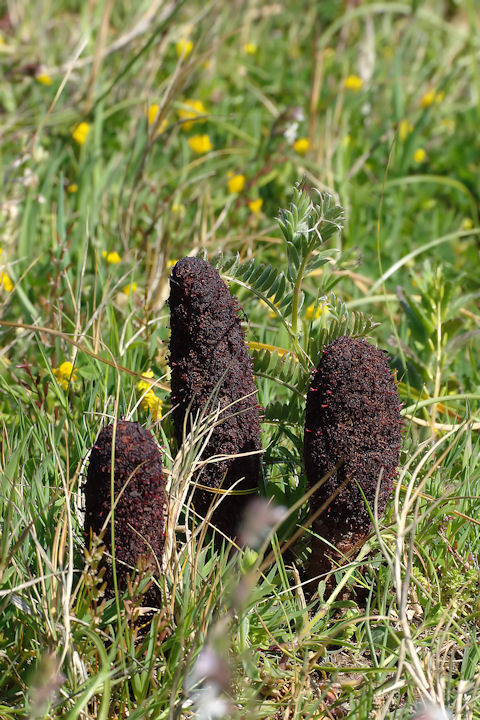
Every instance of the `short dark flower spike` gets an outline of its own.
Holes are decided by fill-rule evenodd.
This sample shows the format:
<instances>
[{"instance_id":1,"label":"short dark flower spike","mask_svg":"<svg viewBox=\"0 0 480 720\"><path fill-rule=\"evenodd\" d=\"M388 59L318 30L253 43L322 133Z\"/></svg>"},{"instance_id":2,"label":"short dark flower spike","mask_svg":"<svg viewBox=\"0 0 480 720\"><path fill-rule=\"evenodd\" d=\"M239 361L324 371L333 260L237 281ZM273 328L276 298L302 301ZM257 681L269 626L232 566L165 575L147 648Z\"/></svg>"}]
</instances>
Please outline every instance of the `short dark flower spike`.
<instances>
[{"instance_id":1,"label":"short dark flower spike","mask_svg":"<svg viewBox=\"0 0 480 720\"><path fill-rule=\"evenodd\" d=\"M219 420L202 455L203 459L219 455L235 455L261 450L259 414L251 361L248 354L238 313L240 307L215 269L201 258L182 258L172 269L170 281L171 338L170 343L171 384L174 427L177 441L182 442L185 417L189 410L191 419L204 409L214 410L211 404L212 393L217 393L217 404L228 409L220 414ZM194 478L199 484L209 487L227 489L240 480L233 490L257 492L260 475L260 457L256 454L207 464ZM212 523L230 537L234 535L246 504L252 498L251 494L226 496L212 518ZM207 490L196 489L193 502L196 511L204 516L213 501L219 498Z\"/></svg>"},{"instance_id":2,"label":"short dark flower spike","mask_svg":"<svg viewBox=\"0 0 480 720\"><path fill-rule=\"evenodd\" d=\"M320 488L312 497L311 504L313 510L326 503L335 491L346 481L346 485L326 509L314 525L315 530L344 554L361 544L372 529L371 522L365 499L373 512L377 488L379 481L378 504L379 515L383 514L392 490L399 459L402 422L397 388L385 353L364 340L343 336L331 342L326 348L314 375L307 396L304 444L304 459L307 480L310 488L339 463L341 467ZM336 556L324 542L314 542L310 571L311 575L328 571L331 566L325 553Z\"/></svg>"},{"instance_id":3,"label":"short dark flower spike","mask_svg":"<svg viewBox=\"0 0 480 720\"><path fill-rule=\"evenodd\" d=\"M126 581L139 561L156 576L163 551L166 513L165 484L162 468L162 458L159 449L150 432L135 422L119 421L116 428L114 479L114 498L116 503L114 511L116 572L120 592L125 591ZM85 540L88 547L92 533L99 535L112 506L111 499L111 472L113 425L109 425L100 432L91 453L85 487L86 510L85 515ZM159 600L156 588L152 584L143 599L144 604L155 605ZM107 595L113 596L113 582L111 562L106 565ZM111 524L109 520L103 538L107 551L111 554Z\"/></svg>"}]
</instances>

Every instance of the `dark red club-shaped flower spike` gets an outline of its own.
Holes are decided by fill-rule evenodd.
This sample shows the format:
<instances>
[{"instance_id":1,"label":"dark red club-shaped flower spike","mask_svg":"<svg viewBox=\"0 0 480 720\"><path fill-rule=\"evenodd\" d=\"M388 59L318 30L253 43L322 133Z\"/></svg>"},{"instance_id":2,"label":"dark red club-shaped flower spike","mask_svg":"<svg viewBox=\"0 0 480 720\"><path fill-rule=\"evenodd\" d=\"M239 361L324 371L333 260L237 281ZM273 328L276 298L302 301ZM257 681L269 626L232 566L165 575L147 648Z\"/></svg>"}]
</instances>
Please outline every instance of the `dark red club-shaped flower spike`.
<instances>
[{"instance_id":1,"label":"dark red club-shaped flower spike","mask_svg":"<svg viewBox=\"0 0 480 720\"><path fill-rule=\"evenodd\" d=\"M125 591L126 581L139 561L156 575L162 558L166 514L165 483L162 468L162 459L160 451L150 432L135 422L119 421L116 428L114 479L114 497L116 503L114 513L116 572L120 592ZM111 510L111 470L113 425L109 425L100 432L91 453L85 487L86 512L85 517L85 540L88 546L92 533L99 535L106 519ZM155 586L151 585L143 601L146 605L156 605L159 599ZM112 564L106 561L107 596L113 596ZM108 522L103 538L107 550L111 555L111 523Z\"/></svg>"},{"instance_id":2,"label":"dark red club-shaped flower spike","mask_svg":"<svg viewBox=\"0 0 480 720\"><path fill-rule=\"evenodd\" d=\"M231 296L227 287L215 269L202 259L186 257L182 259L172 268L170 282L171 339L170 344L171 386L174 426L177 441L182 442L186 412L193 418L206 407L211 411L218 406L228 409L221 414L203 454L203 460L218 455L232 455L261 450L259 412L251 361L248 354L238 313L240 309L237 300ZM207 464L193 479L203 486L227 489L243 477L233 490L257 492L260 474L260 458L257 454ZM253 495L252 494L226 496L212 518L212 523L229 536L234 536L245 506ZM195 510L204 517L213 500L217 502L218 496L207 490L196 489L193 500ZM212 393L216 393L216 403L211 407Z\"/></svg>"},{"instance_id":3,"label":"dark red club-shaped flower spike","mask_svg":"<svg viewBox=\"0 0 480 720\"><path fill-rule=\"evenodd\" d=\"M382 515L392 491L399 459L402 423L397 388L385 353L364 340L343 336L331 342L326 348L313 377L307 396L304 447L305 472L310 488L339 463L341 467L320 488L311 498L312 511L327 502L327 508L314 524L314 530L340 550L338 556L322 541L314 540L310 571L311 576L326 572L332 567L328 554L339 561L343 553L347 553L363 542L373 527L363 494L373 513L377 487L380 481L378 497L378 513ZM346 485L332 502L328 504L329 497L346 481Z\"/></svg>"}]
</instances>

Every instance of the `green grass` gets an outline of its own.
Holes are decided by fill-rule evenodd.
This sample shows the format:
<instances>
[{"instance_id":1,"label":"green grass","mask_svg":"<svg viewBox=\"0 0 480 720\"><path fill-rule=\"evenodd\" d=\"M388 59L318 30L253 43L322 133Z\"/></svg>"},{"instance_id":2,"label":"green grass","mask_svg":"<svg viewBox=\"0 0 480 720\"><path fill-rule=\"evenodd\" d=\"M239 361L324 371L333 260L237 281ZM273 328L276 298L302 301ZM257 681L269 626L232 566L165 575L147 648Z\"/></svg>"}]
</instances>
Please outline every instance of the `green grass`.
<instances>
[{"instance_id":1,"label":"green grass","mask_svg":"<svg viewBox=\"0 0 480 720\"><path fill-rule=\"evenodd\" d=\"M12 3L2 9L0 57L4 80L0 88L2 179L1 219L0 480L0 718L201 718L195 680L200 650L208 648L219 663L219 718L409 718L417 702L430 700L448 707L456 719L480 717L479 584L480 575L479 316L480 181L477 158L480 113L480 16L475 2L247 3L44 2L35 5ZM242 302L262 407L264 494L290 510L259 552L213 547L205 524L192 523L188 484L211 416L179 447L174 443L168 392L169 263L187 254L203 254L214 263ZM406 421L395 496L366 546L337 570L335 591L318 578L318 592L309 604L302 569L311 545L302 461L304 397L310 372L325 340L345 331L366 336L392 354ZM161 594L165 605L152 616L141 616L142 583L135 581L127 597L105 602L97 570L101 549L85 555L82 532L82 484L89 451L102 425L122 416L149 426L163 449L173 497ZM293 188L301 181L323 192L324 244L313 234L308 242L289 230L297 221L286 213L304 202ZM164 417L146 412L136 385L146 370L152 369ZM304 113L296 132L310 144L304 155L281 132L279 115L298 106ZM179 113L190 99L201 101L206 112L190 127ZM77 374L63 388L52 371L71 361ZM208 135L212 150L198 155L188 144L193 135ZM240 193L228 192L229 172L246 176ZM193 52L179 59L175 42L191 38ZM90 127L81 145L71 135L81 121ZM349 89L346 79L354 75L364 79L360 90ZM148 124L148 107L159 105L155 123ZM52 78L50 86L38 81L41 72ZM296 535L289 553L283 544Z\"/></svg>"}]
</instances>

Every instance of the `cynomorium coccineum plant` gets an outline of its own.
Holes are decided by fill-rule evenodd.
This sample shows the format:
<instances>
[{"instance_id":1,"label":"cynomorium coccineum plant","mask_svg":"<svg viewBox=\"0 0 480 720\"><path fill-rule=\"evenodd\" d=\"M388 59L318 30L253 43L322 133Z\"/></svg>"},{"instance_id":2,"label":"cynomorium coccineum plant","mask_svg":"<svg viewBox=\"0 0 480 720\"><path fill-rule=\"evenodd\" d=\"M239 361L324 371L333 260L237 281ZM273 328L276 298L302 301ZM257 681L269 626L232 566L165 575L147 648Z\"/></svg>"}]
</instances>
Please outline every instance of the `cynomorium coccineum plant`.
<instances>
[{"instance_id":1,"label":"cynomorium coccineum plant","mask_svg":"<svg viewBox=\"0 0 480 720\"><path fill-rule=\"evenodd\" d=\"M314 530L339 550L334 552L323 540L314 538L310 566L310 577L328 571L334 566L329 558L339 562L364 541L372 529L371 517L366 502L373 513L378 488L378 515L382 515L391 494L399 460L402 421L397 387L385 353L364 340L343 336L334 340L326 347L313 377L307 396L304 444L304 463L308 483L311 488L325 475L339 464L337 471L329 477L313 495L311 501L312 511L326 503L326 508L314 524ZM339 494L329 503L331 496L341 487Z\"/></svg>"},{"instance_id":2,"label":"cynomorium coccineum plant","mask_svg":"<svg viewBox=\"0 0 480 720\"><path fill-rule=\"evenodd\" d=\"M165 483L162 467L162 458L158 447L150 432L135 422L119 421L116 426L113 482L115 563L119 592L123 592L135 566L141 566L157 576L162 557L166 514ZM88 547L93 534L99 536L112 508L111 480L112 476L112 443L114 427L111 423L100 432L91 451L85 486L85 540ZM156 586L151 584L142 601L146 605L158 605L159 598ZM111 561L106 559L107 596L112 596L114 589ZM105 526L102 538L108 554L111 555L111 518Z\"/></svg>"},{"instance_id":3,"label":"cynomorium coccineum plant","mask_svg":"<svg viewBox=\"0 0 480 720\"><path fill-rule=\"evenodd\" d=\"M172 268L170 282L171 337L170 342L171 388L175 436L178 442L182 442L186 415L191 419L186 429L190 430L195 419L204 411L211 412L220 408L220 413L202 455L203 460L217 456L236 456L261 450L259 412L251 361L248 354L238 313L240 308L216 270L207 262L199 258L185 257ZM234 491L251 491L251 494L234 494L225 496L213 516L212 523L228 536L234 535L246 504L257 491L260 477L260 458L258 454L223 459L206 464L194 477L195 482L208 488L226 490L236 483ZM216 503L220 496L198 486L193 497L194 510L204 517L212 503Z\"/></svg>"}]
</instances>

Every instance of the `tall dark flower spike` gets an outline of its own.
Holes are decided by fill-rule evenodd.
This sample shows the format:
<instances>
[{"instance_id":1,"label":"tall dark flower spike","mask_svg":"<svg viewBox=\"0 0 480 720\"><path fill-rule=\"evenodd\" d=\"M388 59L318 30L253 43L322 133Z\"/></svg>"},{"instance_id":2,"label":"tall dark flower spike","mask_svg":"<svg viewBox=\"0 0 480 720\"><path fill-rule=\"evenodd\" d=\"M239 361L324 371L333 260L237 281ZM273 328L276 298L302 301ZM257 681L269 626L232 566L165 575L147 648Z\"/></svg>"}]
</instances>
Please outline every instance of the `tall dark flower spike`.
<instances>
[{"instance_id":1,"label":"tall dark flower spike","mask_svg":"<svg viewBox=\"0 0 480 720\"><path fill-rule=\"evenodd\" d=\"M166 513L165 482L163 474L161 453L150 432L135 422L119 421L116 426L114 480L114 526L116 570L119 589L121 593L127 586L127 580L135 566L141 565L157 576L163 550ZM91 452L85 487L86 510L84 528L86 545L89 545L92 534L100 535L105 521L112 509L111 496L111 474L113 425L108 425L99 434ZM144 604L157 605L159 600L155 585L151 585L143 600ZM106 566L107 596L113 596L112 563L107 561ZM109 519L102 538L108 553L111 554L111 522Z\"/></svg>"},{"instance_id":2,"label":"tall dark flower spike","mask_svg":"<svg viewBox=\"0 0 480 720\"><path fill-rule=\"evenodd\" d=\"M310 570L310 577L332 570L332 563L328 556L340 563L342 557L361 545L372 529L371 519L365 498L372 512L378 488L378 514L382 515L391 494L399 460L402 422L397 388L385 354L366 341L343 336L331 342L326 348L315 372L307 396L304 447L305 472L309 486L313 486L340 462L340 467L312 496L311 505L314 510L327 502L327 508L314 524L314 530L338 549L334 553L327 543L316 538L313 543ZM329 498L342 484L346 484L335 499L328 505Z\"/></svg>"},{"instance_id":3,"label":"tall dark flower spike","mask_svg":"<svg viewBox=\"0 0 480 720\"><path fill-rule=\"evenodd\" d=\"M171 317L170 360L171 370L171 391L175 435L178 442L182 442L186 417L193 419L206 410L220 408L220 413L202 455L203 460L217 456L238 456L206 464L193 478L199 485L192 498L195 511L204 517L210 506L219 499L209 488L226 490L235 484L234 491L251 493L226 495L213 515L212 523L230 537L234 536L245 506L258 489L260 474L260 459L258 454L240 455L261 450L259 414L252 368L238 314L240 307L215 269L202 259L185 257L172 268L170 282L171 289L169 301Z\"/></svg>"}]
</instances>

